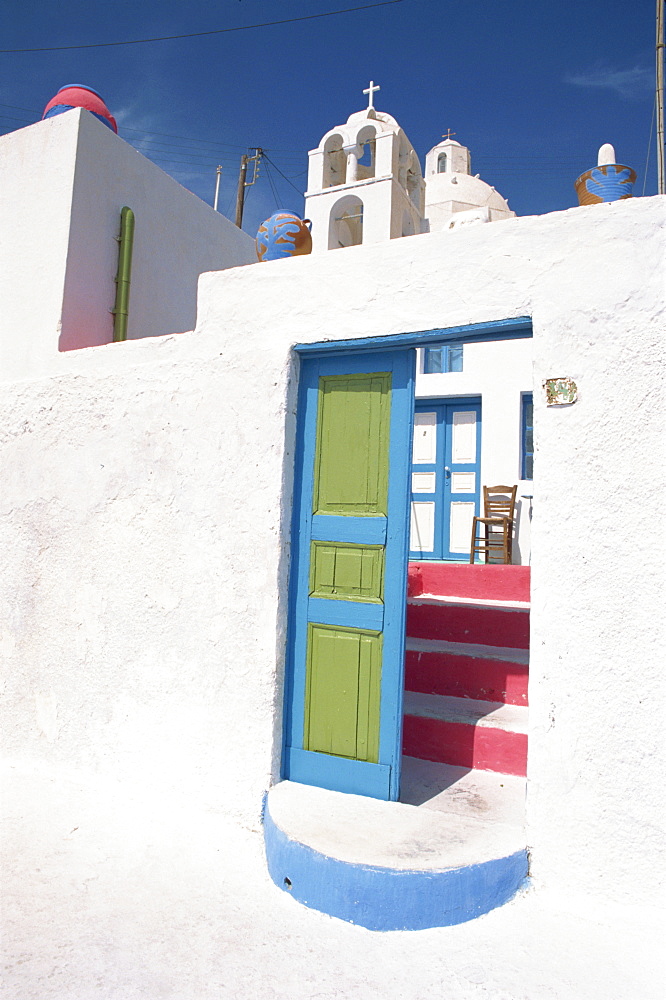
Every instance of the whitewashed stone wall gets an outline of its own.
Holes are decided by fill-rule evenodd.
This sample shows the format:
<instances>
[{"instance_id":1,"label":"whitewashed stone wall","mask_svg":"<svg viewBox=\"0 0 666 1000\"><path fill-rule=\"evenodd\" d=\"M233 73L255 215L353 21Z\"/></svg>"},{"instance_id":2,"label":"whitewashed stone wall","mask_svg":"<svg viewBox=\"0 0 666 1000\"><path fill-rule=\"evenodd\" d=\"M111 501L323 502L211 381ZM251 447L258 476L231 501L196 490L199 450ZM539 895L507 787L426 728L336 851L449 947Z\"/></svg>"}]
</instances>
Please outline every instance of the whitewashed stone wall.
<instances>
[{"instance_id":1,"label":"whitewashed stone wall","mask_svg":"<svg viewBox=\"0 0 666 1000\"><path fill-rule=\"evenodd\" d=\"M664 324L664 200L653 197L441 233L201 276L198 327L192 334L74 351L52 371L5 387L0 405L4 474L0 519L2 643L6 689L5 751L15 757L45 760L168 789L187 785L208 808L221 808L248 825L257 823L263 791L278 774L296 379L290 348L296 342L381 335L531 315L533 319L536 439L528 836L536 887L639 903L656 901L661 800L661 618L656 613L664 556L659 526L661 470L658 359ZM581 398L568 408L545 409L541 380L564 374L576 380Z\"/></svg>"},{"instance_id":2,"label":"whitewashed stone wall","mask_svg":"<svg viewBox=\"0 0 666 1000\"><path fill-rule=\"evenodd\" d=\"M197 280L202 271L257 262L253 240L165 173L86 111L77 109L0 137L0 301L1 378L14 378L57 370L59 351L108 343L113 339L113 313L121 209L126 205L133 209L136 218L129 311L128 338L152 336L192 329L196 321Z\"/></svg>"}]
</instances>

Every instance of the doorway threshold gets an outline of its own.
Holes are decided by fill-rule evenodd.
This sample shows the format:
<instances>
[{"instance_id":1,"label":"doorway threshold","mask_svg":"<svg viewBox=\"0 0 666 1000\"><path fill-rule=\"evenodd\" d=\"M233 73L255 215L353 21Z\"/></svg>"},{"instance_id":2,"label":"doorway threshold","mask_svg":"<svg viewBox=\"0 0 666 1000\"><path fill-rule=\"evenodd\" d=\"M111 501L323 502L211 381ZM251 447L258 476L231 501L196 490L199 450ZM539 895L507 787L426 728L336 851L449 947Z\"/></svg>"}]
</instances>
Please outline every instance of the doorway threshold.
<instances>
[{"instance_id":1,"label":"doorway threshold","mask_svg":"<svg viewBox=\"0 0 666 1000\"><path fill-rule=\"evenodd\" d=\"M307 906L373 930L422 929L466 922L507 902L525 883L528 863L524 829L525 778L457 767L404 757L400 802L388 802L286 781L274 786L267 795L264 824L267 861L270 875L276 885Z\"/></svg>"}]
</instances>

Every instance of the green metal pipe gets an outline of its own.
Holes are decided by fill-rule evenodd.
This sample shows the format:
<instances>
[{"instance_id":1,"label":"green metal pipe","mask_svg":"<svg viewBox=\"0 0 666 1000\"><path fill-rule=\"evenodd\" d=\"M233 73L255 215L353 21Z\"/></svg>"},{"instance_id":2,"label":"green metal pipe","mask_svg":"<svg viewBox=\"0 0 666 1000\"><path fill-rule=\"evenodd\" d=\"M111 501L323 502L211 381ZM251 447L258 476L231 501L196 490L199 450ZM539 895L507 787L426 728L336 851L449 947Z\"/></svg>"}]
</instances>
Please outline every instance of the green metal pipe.
<instances>
[{"instance_id":1,"label":"green metal pipe","mask_svg":"<svg viewBox=\"0 0 666 1000\"><path fill-rule=\"evenodd\" d=\"M126 205L121 211L120 234L118 238L119 245L118 264L117 274L115 280L117 287L114 307L112 311L114 315L114 322L113 343L127 340L127 332L132 259L135 219L134 212Z\"/></svg>"}]
</instances>

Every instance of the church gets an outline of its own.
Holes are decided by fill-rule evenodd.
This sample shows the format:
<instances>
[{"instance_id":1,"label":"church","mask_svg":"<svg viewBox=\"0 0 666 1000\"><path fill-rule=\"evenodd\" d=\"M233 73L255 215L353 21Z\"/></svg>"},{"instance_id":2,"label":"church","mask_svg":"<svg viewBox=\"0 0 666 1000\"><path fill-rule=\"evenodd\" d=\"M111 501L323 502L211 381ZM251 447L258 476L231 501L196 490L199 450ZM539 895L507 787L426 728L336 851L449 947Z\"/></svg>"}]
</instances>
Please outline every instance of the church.
<instances>
[{"instance_id":1,"label":"church","mask_svg":"<svg viewBox=\"0 0 666 1000\"><path fill-rule=\"evenodd\" d=\"M636 828L653 830L661 808L653 718L637 695L660 689L660 639L654 619L664 544L655 530L657 484L661 481L658 355L664 320L664 197L616 199L518 219L500 194L471 173L470 151L448 135L420 161L396 119L375 109L372 82L367 107L326 132L310 156L305 214L311 223L312 252L257 262L253 241L121 140L101 117L81 104L0 139L3 225L11 250L3 264L4 573L6 701L5 752L13 762L107 774L171 793L184 783L205 809L221 809L252 836L263 833L269 878L307 906L373 930L425 929L467 922L529 892L651 906L659 901L652 848L636 841ZM486 528L502 536L498 555L484 550L484 486L512 489L511 512ZM120 276L121 214L129 207L135 220L131 273ZM120 282L129 283L125 340L114 339Z\"/></svg>"}]
</instances>

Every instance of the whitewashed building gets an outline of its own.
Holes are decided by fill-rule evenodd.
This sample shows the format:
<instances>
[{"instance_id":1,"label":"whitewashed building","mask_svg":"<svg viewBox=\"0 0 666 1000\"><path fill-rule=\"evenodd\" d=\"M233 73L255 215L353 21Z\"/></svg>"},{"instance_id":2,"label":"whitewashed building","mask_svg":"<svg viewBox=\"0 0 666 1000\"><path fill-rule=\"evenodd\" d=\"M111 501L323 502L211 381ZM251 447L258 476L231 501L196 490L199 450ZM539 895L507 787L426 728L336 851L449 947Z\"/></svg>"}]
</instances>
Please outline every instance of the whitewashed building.
<instances>
[{"instance_id":1,"label":"whitewashed building","mask_svg":"<svg viewBox=\"0 0 666 1000\"><path fill-rule=\"evenodd\" d=\"M659 907L662 889L660 752L651 700L663 693L661 619L656 618L664 556L658 525L663 477L659 368L664 324L665 198L637 199L525 218L390 238L394 219L425 218L421 171L407 146L405 165L414 182L398 193L393 173L387 182L387 236L358 244L343 234L338 250L248 267L248 241L185 195L83 110L5 136L3 169L20 155L31 169L46 149L54 185L40 207L26 197L8 205L2 229L10 234L11 322L2 325L2 512L2 650L6 683L2 748L16 776L38 765L46 772L100 776L175 797L185 787L198 808L223 811L253 836L265 813L279 833L285 766L305 769L319 753L292 741L299 702L293 644L301 614L298 586L310 586L304 559L322 540L303 489L317 444L308 379L321 378L401 377L402 412L411 415L413 377L424 414L481 397L481 449L475 484L509 477L534 497L529 543L521 513L516 558L531 563L531 632L527 780L512 784L520 806L510 824L466 822L456 872L528 856L533 900L556 892L570 909ZM137 219L146 217L158 182L162 215L198 232L195 248L164 249L163 267L135 272L132 293L164 305L153 324L137 308L130 340L63 351L67 296L78 280L72 261L94 260L96 214L111 244L120 204L132 200ZM389 651L378 706L379 750L364 761L363 780L391 782L399 795L402 677L411 425L396 418L387 489L398 507L373 520L372 540L352 534L339 544L376 554L392 538L382 599L365 596L362 622L324 626L385 639ZM369 826L370 854L338 839L318 853L356 875L383 868L423 876L423 851L408 847L417 804L375 800L331 790L326 778L297 798L302 815L341 816L349 808ZM388 116L353 118L313 155L307 211L320 199L319 229L338 223L337 184L314 186L323 169L342 171L361 146L374 144L374 162L401 163L403 133ZM435 926L469 918L509 898L495 886L481 885L479 908L435 912L421 883L396 898L385 915L381 881L370 926ZM113 288L114 256L104 250L87 287L92 317L105 314ZM521 425L526 394L534 396L533 491L522 477ZM173 282L183 280L183 297L199 275L195 328L180 332L195 313L169 305ZM576 384L578 397L564 406L549 406L543 383L561 378ZM446 839L427 863L446 894L453 868ZM448 347L450 372L419 370L415 357ZM382 187L381 178L344 176L345 198ZM96 169L108 155L116 167L113 205ZM425 911L400 923L400 900L410 895ZM314 569L306 613L326 602ZM221 264L203 251L215 227ZM151 176L151 192L133 185L134 171ZM310 534L291 515L306 512ZM355 919L337 903L328 911ZM355 469L352 434L346 458ZM301 846L317 851L304 831Z\"/></svg>"},{"instance_id":2,"label":"whitewashed building","mask_svg":"<svg viewBox=\"0 0 666 1000\"><path fill-rule=\"evenodd\" d=\"M3 307L0 317L3 345L2 368L6 376L23 377L25 372L50 371L66 351L112 342L121 211L126 205L136 213L127 338L132 339L191 329L196 321L196 281L203 271L257 262L252 240L87 112L77 109L0 137L0 208L5 239L0 285ZM35 277L39 276L39 295L35 295Z\"/></svg>"}]
</instances>

